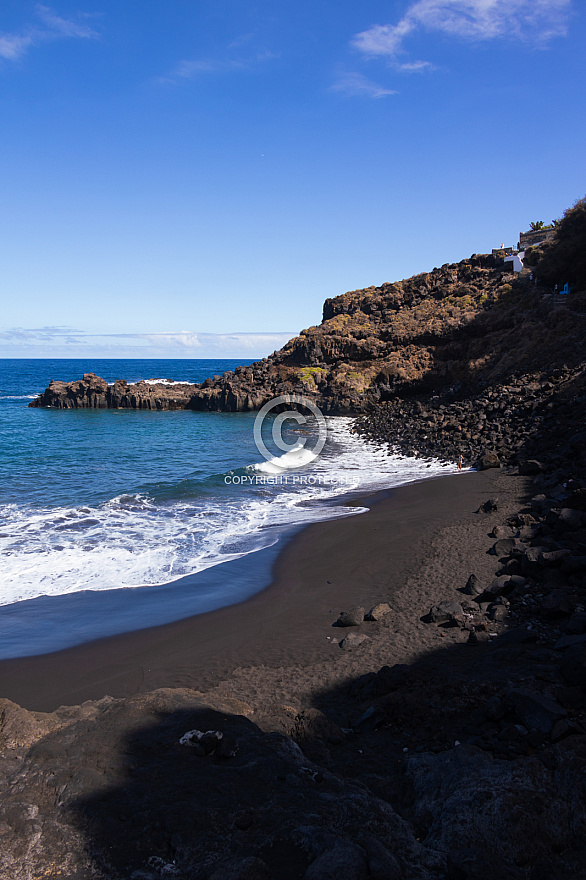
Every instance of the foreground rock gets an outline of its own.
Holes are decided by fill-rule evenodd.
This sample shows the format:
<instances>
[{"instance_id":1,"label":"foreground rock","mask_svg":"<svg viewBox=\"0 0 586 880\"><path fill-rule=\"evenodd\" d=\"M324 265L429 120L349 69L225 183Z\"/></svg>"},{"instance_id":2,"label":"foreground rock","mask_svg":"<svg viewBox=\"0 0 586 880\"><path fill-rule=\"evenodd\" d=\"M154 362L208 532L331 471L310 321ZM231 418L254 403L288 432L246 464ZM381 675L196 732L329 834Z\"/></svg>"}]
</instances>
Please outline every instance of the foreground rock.
<instances>
[{"instance_id":1,"label":"foreground rock","mask_svg":"<svg viewBox=\"0 0 586 880\"><path fill-rule=\"evenodd\" d=\"M2 765L3 800L0 809L0 876L17 880L48 875L70 878L148 878L173 877L207 880L258 878L325 880L335 865L337 876L364 878L380 876L390 865L396 877L431 878L446 856L419 844L409 824L384 800L312 763L290 737L261 731L249 718L229 712L230 706L209 705L192 691L164 690L126 700L103 700L91 706L54 714L50 719L8 707L3 717L24 731L19 740L37 739L29 746L7 748ZM208 751L186 746L185 734L206 731L238 744L238 749L218 755L217 747ZM332 725L309 727L300 720L302 730L326 730L331 739Z\"/></svg>"},{"instance_id":2,"label":"foreground rock","mask_svg":"<svg viewBox=\"0 0 586 880\"><path fill-rule=\"evenodd\" d=\"M315 708L297 713L288 706L264 707L257 724L252 706L184 689L161 690L128 699L105 699L45 715L27 712L5 701L1 714L4 743L1 753L0 876L17 880L55 875L74 880L158 880L167 876L189 880L326 880L340 877L367 880L434 880L457 877L498 880L585 877L586 794L578 781L586 771L586 737L579 695L554 688L572 708L563 708L542 680L535 689L505 686L498 672L511 651L504 641L488 658L481 655L451 666L433 661L382 669L354 682L339 706L355 704L353 727L342 730ZM536 665L545 680L551 668L530 644L526 655L516 654L515 669L509 665L505 676L522 682Z\"/></svg>"}]
</instances>

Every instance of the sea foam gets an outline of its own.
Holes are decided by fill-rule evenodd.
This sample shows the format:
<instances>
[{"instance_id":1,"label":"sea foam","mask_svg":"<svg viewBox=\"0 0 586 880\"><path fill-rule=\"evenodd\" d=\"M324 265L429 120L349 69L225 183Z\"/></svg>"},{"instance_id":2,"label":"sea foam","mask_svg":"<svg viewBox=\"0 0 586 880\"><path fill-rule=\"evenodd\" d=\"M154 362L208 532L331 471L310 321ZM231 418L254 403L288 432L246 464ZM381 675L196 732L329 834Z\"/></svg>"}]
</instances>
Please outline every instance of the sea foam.
<instances>
[{"instance_id":1,"label":"sea foam","mask_svg":"<svg viewBox=\"0 0 586 880\"><path fill-rule=\"evenodd\" d=\"M320 457L314 460L311 450L299 447L269 461L252 463L238 472L260 478L284 474L292 480L275 484L228 485L236 471L217 477L216 492L206 483L206 492L186 491L181 483L164 491L121 494L102 504L52 508L29 507L17 503L0 506L0 550L3 556L2 586L0 590L0 606L45 595L54 596L86 590L106 590L164 584L275 544L284 528L336 517L354 515L367 508L346 507L342 499L457 470L455 466L389 454L387 448L367 442L351 432L351 419L337 417L328 419L328 442Z\"/></svg>"}]
</instances>

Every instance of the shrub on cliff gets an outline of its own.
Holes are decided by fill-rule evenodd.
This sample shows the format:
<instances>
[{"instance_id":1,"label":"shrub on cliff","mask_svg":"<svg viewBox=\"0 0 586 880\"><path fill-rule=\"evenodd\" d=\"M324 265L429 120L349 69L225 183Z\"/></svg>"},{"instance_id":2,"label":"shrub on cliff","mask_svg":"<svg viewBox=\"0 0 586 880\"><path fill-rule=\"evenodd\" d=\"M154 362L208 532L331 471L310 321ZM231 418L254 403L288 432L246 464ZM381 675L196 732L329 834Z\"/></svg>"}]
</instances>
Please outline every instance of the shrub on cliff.
<instances>
[{"instance_id":1,"label":"shrub on cliff","mask_svg":"<svg viewBox=\"0 0 586 880\"><path fill-rule=\"evenodd\" d=\"M577 201L573 207L565 211L563 218L556 224L554 237L547 247L542 245L542 255L536 267L536 271L540 279L547 284L553 285L557 284L562 285L567 282L581 290L586 288L586 197Z\"/></svg>"},{"instance_id":2,"label":"shrub on cliff","mask_svg":"<svg viewBox=\"0 0 586 880\"><path fill-rule=\"evenodd\" d=\"M523 259L523 262L525 266L533 268L533 267L537 266L542 255L542 251L535 247L531 246L526 249Z\"/></svg>"}]
</instances>

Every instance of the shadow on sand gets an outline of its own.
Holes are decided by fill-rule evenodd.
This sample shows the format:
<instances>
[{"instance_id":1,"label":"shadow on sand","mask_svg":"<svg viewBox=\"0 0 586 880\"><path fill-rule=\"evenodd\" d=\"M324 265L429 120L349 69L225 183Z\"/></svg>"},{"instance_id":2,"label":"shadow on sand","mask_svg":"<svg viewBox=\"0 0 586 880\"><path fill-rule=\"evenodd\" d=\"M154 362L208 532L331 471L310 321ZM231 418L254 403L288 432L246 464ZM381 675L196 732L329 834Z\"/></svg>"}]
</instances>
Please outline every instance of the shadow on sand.
<instances>
[{"instance_id":1,"label":"shadow on sand","mask_svg":"<svg viewBox=\"0 0 586 880\"><path fill-rule=\"evenodd\" d=\"M586 796L578 777L586 770L586 736L573 735L558 744L539 722L532 730L510 694L529 678L556 682L556 656L518 629L492 644L460 644L431 654L413 666L384 667L316 698L314 707L298 714L288 706L268 705L251 719L207 706L192 690L163 690L111 704L94 726L88 725L67 745L68 767L79 793L69 804L76 826L82 830L99 876L152 880L173 876L189 880L344 880L449 878L453 880L549 880L584 877L583 833L586 826ZM202 739L191 732L191 744L180 741L192 731L215 732Z\"/></svg>"}]
</instances>

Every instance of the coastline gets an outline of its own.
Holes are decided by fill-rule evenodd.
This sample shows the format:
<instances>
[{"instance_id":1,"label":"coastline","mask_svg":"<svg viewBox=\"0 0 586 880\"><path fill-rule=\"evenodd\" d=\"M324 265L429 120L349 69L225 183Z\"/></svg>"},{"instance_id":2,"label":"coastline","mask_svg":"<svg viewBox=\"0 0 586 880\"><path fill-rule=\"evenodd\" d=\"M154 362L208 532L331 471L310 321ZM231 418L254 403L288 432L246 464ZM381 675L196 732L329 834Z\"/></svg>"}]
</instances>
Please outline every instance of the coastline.
<instances>
[{"instance_id":1,"label":"coastline","mask_svg":"<svg viewBox=\"0 0 586 880\"><path fill-rule=\"evenodd\" d=\"M108 637L49 654L0 661L0 694L30 710L45 711L107 696L125 697L163 687L191 688L200 691L222 686L235 691L238 674L250 681L263 670L297 670L293 691L301 702L317 687L316 678L333 680L356 674L363 665L391 662L389 647L375 637L389 627L400 632L393 645L393 662L410 662L429 649L428 638L438 639L417 620L426 611L432 584L422 584L419 593L406 585L429 556L430 542L438 531L454 524L464 529L475 523L474 512L504 476L492 470L429 478L352 502L370 509L364 514L307 525L290 539L277 556L270 585L240 603L164 625ZM397 619L394 612L384 624L364 624L360 629L373 638L360 654L342 652L336 642L342 631L332 626L340 610L359 604L368 608L380 601L401 607L409 603L404 591L410 588L416 612L409 623ZM509 489L517 497L522 487L515 477ZM435 594L446 590L438 583ZM432 602L446 597L433 595Z\"/></svg>"},{"instance_id":2,"label":"coastline","mask_svg":"<svg viewBox=\"0 0 586 880\"><path fill-rule=\"evenodd\" d=\"M144 442L142 419L105 416L118 424L124 418L123 444L111 431L111 455L102 442L93 442L105 381L90 376L57 390L52 405L89 410L64 417L40 410L19 423L15 448L20 469L12 469L9 455L6 497L55 496L53 482L63 472L83 490L83 501L106 494L134 529L143 498L138 493L114 497L109 485L161 487L146 498L146 505L177 501L172 528L147 512L139 541L117 541L124 528L108 530L108 517L91 517L91 509L66 510L63 519L40 520L52 529L44 541L58 556L38 557L16 599L46 592L47 578L75 572L70 580L52 581L63 597L46 621L26 631L36 649L47 649L47 629L68 649L0 662L0 878L30 880L31 876L194 880L586 880L586 361L584 360L584 296L561 298L507 274L495 257L475 256L395 284L348 293L324 304L324 322L249 369L237 368L202 384L196 408L211 414L173 431L173 414L164 417L165 428ZM377 494L365 487L355 502L363 515L300 527L285 545L244 559L249 598L239 591L239 566L217 566L216 582L237 603L205 612L190 603L204 584L198 578L175 592L166 589L129 593L123 586L163 580L141 572L193 571L175 561L199 528L186 528L180 499L187 498L189 516L209 516L203 527L209 547L252 548L247 542L271 521L290 523L290 498L278 492L277 516L259 515L248 495L233 503L223 494L213 511L207 489L217 499L218 477L249 447L251 412L259 410L264 397L306 389L327 412L345 412L359 400L366 413L353 427L355 442L332 450L338 471L355 471L363 487L383 484L392 449L403 456L429 455L440 462L475 462L479 470L417 481ZM562 221L549 255L574 272L571 257L563 254L567 218L577 257L584 231L584 199ZM27 611L41 620L48 600L0 616L0 643L12 654L26 627L17 629ZM7 560L5 581L22 584L20 563L27 567L28 544ZM115 384L133 408L172 408L173 400L146 392L133 401ZM26 535L16 510L6 506L7 540ZM219 468L211 451L229 417L231 448L222 446ZM68 422L84 425L85 446L94 456L80 454L85 447ZM88 591L98 583L113 594L96 597ZM374 455L365 455L364 437L375 443ZM76 568L63 550L80 551ZM206 510L193 513L196 498L203 496ZM26 441L34 423L38 442ZM125 558L135 577L126 579ZM242 412L240 423L227 410Z\"/></svg>"},{"instance_id":3,"label":"coastline","mask_svg":"<svg viewBox=\"0 0 586 880\"><path fill-rule=\"evenodd\" d=\"M158 585L104 590L86 590L54 596L43 596L0 607L0 661L49 654L79 646L93 641L152 627L158 627L241 602L258 591L260 578L265 589L269 584L274 561L286 540L299 528L293 526L265 548L251 552L171 582Z\"/></svg>"}]
</instances>

